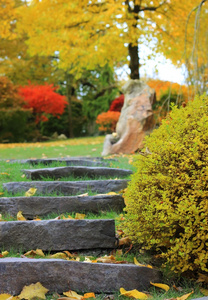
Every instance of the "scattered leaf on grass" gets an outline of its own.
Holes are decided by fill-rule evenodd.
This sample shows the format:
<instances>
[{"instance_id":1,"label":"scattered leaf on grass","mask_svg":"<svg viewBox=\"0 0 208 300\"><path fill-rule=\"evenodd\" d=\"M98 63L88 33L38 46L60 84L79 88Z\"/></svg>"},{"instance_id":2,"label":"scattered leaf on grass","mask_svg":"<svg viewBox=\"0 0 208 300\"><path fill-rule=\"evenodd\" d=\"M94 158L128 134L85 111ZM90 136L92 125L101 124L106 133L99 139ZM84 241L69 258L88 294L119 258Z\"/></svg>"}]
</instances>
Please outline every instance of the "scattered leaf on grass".
<instances>
[{"instance_id":1,"label":"scattered leaf on grass","mask_svg":"<svg viewBox=\"0 0 208 300\"><path fill-rule=\"evenodd\" d=\"M28 286L25 286L22 291L18 297L21 299L25 299L30 300L36 297L42 299L46 299L45 295L49 290L42 286L43 285L39 282L35 283L37 284L32 284Z\"/></svg>"},{"instance_id":2,"label":"scattered leaf on grass","mask_svg":"<svg viewBox=\"0 0 208 300\"><path fill-rule=\"evenodd\" d=\"M84 214L76 213L75 218L76 219L80 219L78 220L84 219L86 215Z\"/></svg>"},{"instance_id":3,"label":"scattered leaf on grass","mask_svg":"<svg viewBox=\"0 0 208 300\"><path fill-rule=\"evenodd\" d=\"M58 259L56 258L60 259L64 259L68 258L67 254L66 254L62 252L58 252L54 254L49 256L51 258L55 258Z\"/></svg>"},{"instance_id":4,"label":"scattered leaf on grass","mask_svg":"<svg viewBox=\"0 0 208 300\"><path fill-rule=\"evenodd\" d=\"M0 175L4 175L9 176L11 175L5 172L1 172L3 173L0 173Z\"/></svg>"},{"instance_id":5,"label":"scattered leaf on grass","mask_svg":"<svg viewBox=\"0 0 208 300\"><path fill-rule=\"evenodd\" d=\"M146 265L139 263L135 257L134 258L134 264L142 267L145 267L153 269L154 268L150 265Z\"/></svg>"},{"instance_id":6,"label":"scattered leaf on grass","mask_svg":"<svg viewBox=\"0 0 208 300\"><path fill-rule=\"evenodd\" d=\"M31 188L26 192L25 193L26 198L27 197L31 197L32 196L36 193L37 189L35 188Z\"/></svg>"},{"instance_id":7,"label":"scattered leaf on grass","mask_svg":"<svg viewBox=\"0 0 208 300\"><path fill-rule=\"evenodd\" d=\"M168 285L159 283L154 283L150 282L150 284L152 284L154 286L164 289L166 291L168 291L170 288Z\"/></svg>"},{"instance_id":8,"label":"scattered leaf on grass","mask_svg":"<svg viewBox=\"0 0 208 300\"><path fill-rule=\"evenodd\" d=\"M204 274L200 273L198 273L199 276L197 282L196 280L197 283L202 282L208 283L208 276Z\"/></svg>"},{"instance_id":9,"label":"scattered leaf on grass","mask_svg":"<svg viewBox=\"0 0 208 300\"><path fill-rule=\"evenodd\" d=\"M82 197L89 196L89 194L87 193L82 194L78 195L78 197Z\"/></svg>"},{"instance_id":10,"label":"scattered leaf on grass","mask_svg":"<svg viewBox=\"0 0 208 300\"><path fill-rule=\"evenodd\" d=\"M208 290L206 289L200 288L200 292L205 296L208 296Z\"/></svg>"},{"instance_id":11,"label":"scattered leaf on grass","mask_svg":"<svg viewBox=\"0 0 208 300\"><path fill-rule=\"evenodd\" d=\"M133 290L127 291L123 288L120 288L120 291L121 295L128 297L132 297L138 299L147 299L148 297L145 293L139 292L139 291L135 289Z\"/></svg>"},{"instance_id":12,"label":"scattered leaf on grass","mask_svg":"<svg viewBox=\"0 0 208 300\"><path fill-rule=\"evenodd\" d=\"M94 293L85 293L84 295L84 299L92 298L96 298Z\"/></svg>"},{"instance_id":13,"label":"scattered leaf on grass","mask_svg":"<svg viewBox=\"0 0 208 300\"><path fill-rule=\"evenodd\" d=\"M124 245L130 245L131 243L131 242L130 238L127 237L119 239L119 246Z\"/></svg>"},{"instance_id":14,"label":"scattered leaf on grass","mask_svg":"<svg viewBox=\"0 0 208 300\"><path fill-rule=\"evenodd\" d=\"M36 255L40 256L45 257L45 256L42 250L41 249L37 249L35 250L31 250L25 253L24 255L27 256L36 256Z\"/></svg>"},{"instance_id":15,"label":"scattered leaf on grass","mask_svg":"<svg viewBox=\"0 0 208 300\"><path fill-rule=\"evenodd\" d=\"M176 300L186 300L190 295L194 293L194 291L191 292L180 297L177 297Z\"/></svg>"},{"instance_id":16,"label":"scattered leaf on grass","mask_svg":"<svg viewBox=\"0 0 208 300\"><path fill-rule=\"evenodd\" d=\"M0 195L3 195L5 193L1 192L0 191Z\"/></svg>"},{"instance_id":17,"label":"scattered leaf on grass","mask_svg":"<svg viewBox=\"0 0 208 300\"><path fill-rule=\"evenodd\" d=\"M22 215L22 211L19 211L17 214L17 220L20 221L26 221L26 218Z\"/></svg>"},{"instance_id":18,"label":"scattered leaf on grass","mask_svg":"<svg viewBox=\"0 0 208 300\"><path fill-rule=\"evenodd\" d=\"M4 251L1 253L4 258L6 256L10 253L8 251Z\"/></svg>"},{"instance_id":19,"label":"scattered leaf on grass","mask_svg":"<svg viewBox=\"0 0 208 300\"><path fill-rule=\"evenodd\" d=\"M63 294L71 299L75 299L82 300L84 299L82 295L77 294L75 291L70 290L67 292L63 292Z\"/></svg>"}]
</instances>

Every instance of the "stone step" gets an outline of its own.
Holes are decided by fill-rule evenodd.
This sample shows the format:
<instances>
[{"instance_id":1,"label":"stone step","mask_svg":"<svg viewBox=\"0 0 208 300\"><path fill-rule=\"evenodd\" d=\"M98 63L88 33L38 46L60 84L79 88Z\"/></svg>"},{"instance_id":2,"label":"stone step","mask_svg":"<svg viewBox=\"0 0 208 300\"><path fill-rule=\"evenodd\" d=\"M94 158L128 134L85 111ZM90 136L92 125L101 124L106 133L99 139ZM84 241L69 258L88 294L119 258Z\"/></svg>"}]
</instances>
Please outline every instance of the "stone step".
<instances>
[{"instance_id":1,"label":"stone step","mask_svg":"<svg viewBox=\"0 0 208 300\"><path fill-rule=\"evenodd\" d=\"M0 222L0 248L8 250L11 248L24 251L39 248L45 251L82 250L87 249L94 249L98 248L103 249L114 249L117 241L115 235L115 221L111 219L106 220L53 220L31 221L18 221Z\"/></svg>"},{"instance_id":2,"label":"stone step","mask_svg":"<svg viewBox=\"0 0 208 300\"><path fill-rule=\"evenodd\" d=\"M116 192L126 188L129 180L121 179L119 180L101 180L79 181L44 181L22 182L12 182L4 183L3 186L4 189L13 194L19 192L25 192L31 188L37 188L36 195L40 195L40 194L44 195L50 193L56 192L57 194L61 193L68 196L70 195L74 195L87 192L87 190L91 190L92 192L101 193L107 193L112 191Z\"/></svg>"},{"instance_id":3,"label":"stone step","mask_svg":"<svg viewBox=\"0 0 208 300\"><path fill-rule=\"evenodd\" d=\"M97 176L121 177L124 177L132 174L132 170L114 168L98 167L73 166L68 166L70 167L61 167L34 169L21 170L26 176L29 179L34 180L38 180L42 178L42 177L46 177L56 179L63 177L73 176L76 177L89 176L87 177L93 178Z\"/></svg>"},{"instance_id":4,"label":"stone step","mask_svg":"<svg viewBox=\"0 0 208 300\"><path fill-rule=\"evenodd\" d=\"M118 292L121 287L125 288L127 290L137 289L140 291L146 291L150 286L150 282L161 282L161 276L159 271L155 269L151 269L146 267L142 267L131 264L117 264L95 263L89 263L73 261L69 261L58 259L39 259L17 258L2 258L0 261L0 293L9 293L13 295L18 295L25 285L29 285L33 283L39 282L52 293L56 292L60 294L69 290L80 292L109 293Z\"/></svg>"},{"instance_id":5,"label":"stone step","mask_svg":"<svg viewBox=\"0 0 208 300\"><path fill-rule=\"evenodd\" d=\"M55 158L35 159L23 159L17 160L19 159L14 159L6 160L11 163L15 163L17 162L23 164L27 163L33 165L41 164L48 165L55 162L63 162L67 164L65 165L71 166L69 165L80 166L108 166L110 161L111 160L104 160L103 158L93 157L95 158L79 157L72 157L68 158Z\"/></svg>"},{"instance_id":6,"label":"stone step","mask_svg":"<svg viewBox=\"0 0 208 300\"><path fill-rule=\"evenodd\" d=\"M124 201L122 195L104 195L86 196L79 196L47 197L39 197L35 196L31 197L0 197L0 212L3 214L8 214L12 216L16 216L18 211L22 211L23 215L28 219L32 219L38 216L42 217L52 213L62 214L63 213L79 212L86 213L90 212L96 214L100 213L102 211L110 211L121 212L125 206Z\"/></svg>"}]
</instances>

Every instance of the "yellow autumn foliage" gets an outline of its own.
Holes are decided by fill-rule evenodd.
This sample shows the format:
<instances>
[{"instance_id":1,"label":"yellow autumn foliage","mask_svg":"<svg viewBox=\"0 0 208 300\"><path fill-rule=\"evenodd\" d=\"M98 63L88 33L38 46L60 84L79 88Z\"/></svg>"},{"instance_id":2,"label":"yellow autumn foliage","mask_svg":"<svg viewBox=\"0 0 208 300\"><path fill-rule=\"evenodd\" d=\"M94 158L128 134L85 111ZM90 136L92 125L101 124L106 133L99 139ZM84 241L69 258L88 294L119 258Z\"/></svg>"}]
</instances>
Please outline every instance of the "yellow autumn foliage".
<instances>
[{"instance_id":1,"label":"yellow autumn foliage","mask_svg":"<svg viewBox=\"0 0 208 300\"><path fill-rule=\"evenodd\" d=\"M205 95L200 97L196 97L194 101L190 101L186 107L181 108L173 107L171 112L167 118L162 121L162 125L146 138L145 145L152 152L148 156L138 155L135 163L137 170L132 177L125 194L126 211L126 215L123 221L123 229L126 235L135 243L139 244L145 249L161 250L163 256L174 271L178 272L193 271L208 271L208 151L208 97Z\"/></svg>"}]
</instances>

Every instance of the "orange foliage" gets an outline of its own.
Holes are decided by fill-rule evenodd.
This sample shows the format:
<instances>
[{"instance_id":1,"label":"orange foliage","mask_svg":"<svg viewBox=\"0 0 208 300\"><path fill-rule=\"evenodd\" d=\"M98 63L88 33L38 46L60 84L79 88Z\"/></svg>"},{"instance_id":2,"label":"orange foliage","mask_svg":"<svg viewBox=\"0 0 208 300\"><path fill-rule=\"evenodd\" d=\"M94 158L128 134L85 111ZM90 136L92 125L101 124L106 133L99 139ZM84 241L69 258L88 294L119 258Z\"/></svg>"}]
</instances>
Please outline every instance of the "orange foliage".
<instances>
[{"instance_id":1,"label":"orange foliage","mask_svg":"<svg viewBox=\"0 0 208 300\"><path fill-rule=\"evenodd\" d=\"M156 118L156 124L160 124L163 118L165 118L168 112L171 108L169 103L173 103L179 106L181 105L184 106L189 100L193 99L193 92L191 88L185 85L182 85L168 81L164 81L157 79L152 79L147 82L149 86L155 90L156 92L156 102L153 106L154 113Z\"/></svg>"},{"instance_id":2,"label":"orange foliage","mask_svg":"<svg viewBox=\"0 0 208 300\"><path fill-rule=\"evenodd\" d=\"M191 92L187 86L186 85L182 85L168 81L164 81L157 79L152 79L148 81L148 85L152 88L154 88L156 92L157 101L160 101L163 94L167 93L170 90L171 93L173 93L177 94L179 98L182 96L186 103L189 99L190 101L190 96Z\"/></svg>"},{"instance_id":3,"label":"orange foliage","mask_svg":"<svg viewBox=\"0 0 208 300\"><path fill-rule=\"evenodd\" d=\"M102 113L97 116L96 123L100 125L99 127L99 131L108 132L110 133L115 131L116 125L120 116L120 112L113 111L110 111Z\"/></svg>"}]
</instances>

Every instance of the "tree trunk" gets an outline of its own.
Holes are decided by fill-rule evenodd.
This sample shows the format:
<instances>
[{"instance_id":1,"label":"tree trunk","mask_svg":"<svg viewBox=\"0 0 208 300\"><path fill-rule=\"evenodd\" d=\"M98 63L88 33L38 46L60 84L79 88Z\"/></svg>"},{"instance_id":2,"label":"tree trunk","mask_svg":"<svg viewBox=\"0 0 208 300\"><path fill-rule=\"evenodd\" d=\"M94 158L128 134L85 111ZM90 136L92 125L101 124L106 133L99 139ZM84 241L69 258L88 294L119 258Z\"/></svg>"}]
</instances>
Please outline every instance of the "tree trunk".
<instances>
[{"instance_id":1,"label":"tree trunk","mask_svg":"<svg viewBox=\"0 0 208 300\"><path fill-rule=\"evenodd\" d=\"M68 74L66 74L66 91L68 103L68 114L69 130L69 138L73 138L74 136L73 131L72 114L72 96L74 95L75 91L74 87L73 86L73 81L72 76L71 76Z\"/></svg>"},{"instance_id":2,"label":"tree trunk","mask_svg":"<svg viewBox=\"0 0 208 300\"><path fill-rule=\"evenodd\" d=\"M130 78L133 79L140 79L139 68L139 57L138 44L137 44L133 46L131 42L128 46L128 48L130 59L129 67L131 72L130 74Z\"/></svg>"}]
</instances>

